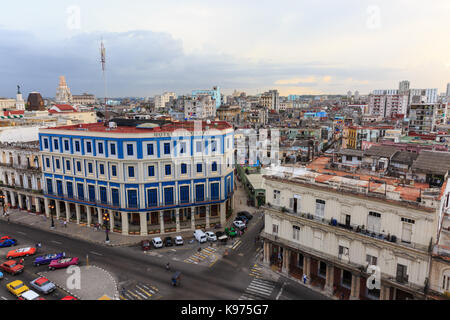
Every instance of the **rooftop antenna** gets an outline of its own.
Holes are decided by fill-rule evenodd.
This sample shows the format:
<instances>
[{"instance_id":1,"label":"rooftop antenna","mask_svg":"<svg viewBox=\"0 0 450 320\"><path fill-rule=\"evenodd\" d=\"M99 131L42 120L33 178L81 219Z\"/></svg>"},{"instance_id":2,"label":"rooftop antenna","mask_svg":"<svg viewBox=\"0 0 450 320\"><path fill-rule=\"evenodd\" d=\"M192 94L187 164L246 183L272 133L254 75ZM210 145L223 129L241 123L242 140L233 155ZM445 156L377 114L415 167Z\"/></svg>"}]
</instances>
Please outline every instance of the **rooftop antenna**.
<instances>
[{"instance_id":1,"label":"rooftop antenna","mask_svg":"<svg viewBox=\"0 0 450 320\"><path fill-rule=\"evenodd\" d=\"M100 50L101 56L102 72L104 85L104 89L105 109L105 124L106 126L109 120L108 114L107 97L107 89L105 72L106 60L106 51L104 46L103 39L101 39L101 46Z\"/></svg>"}]
</instances>

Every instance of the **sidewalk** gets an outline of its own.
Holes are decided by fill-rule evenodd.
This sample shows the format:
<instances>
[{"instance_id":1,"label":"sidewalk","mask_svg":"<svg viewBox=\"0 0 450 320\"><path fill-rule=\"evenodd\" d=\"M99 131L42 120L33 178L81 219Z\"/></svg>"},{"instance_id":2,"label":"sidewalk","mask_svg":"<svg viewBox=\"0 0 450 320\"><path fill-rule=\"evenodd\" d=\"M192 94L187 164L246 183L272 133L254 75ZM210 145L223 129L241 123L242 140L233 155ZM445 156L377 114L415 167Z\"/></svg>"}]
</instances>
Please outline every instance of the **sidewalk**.
<instances>
[{"instance_id":1,"label":"sidewalk","mask_svg":"<svg viewBox=\"0 0 450 320\"><path fill-rule=\"evenodd\" d=\"M68 222L65 228L62 221L54 219L55 228L51 230L51 218L48 218L44 215L39 215L16 209L9 210L10 219L10 223L31 226L40 229L52 232L69 237L83 240L107 246L131 246L139 244L143 239L150 239L155 236L150 235L144 236L132 236L109 232L109 236L110 244L105 244L106 237L105 230L96 231L90 227L78 225L76 223ZM192 231L181 232L180 235L186 240L192 238ZM6 221L6 218L2 216L2 219Z\"/></svg>"}]
</instances>

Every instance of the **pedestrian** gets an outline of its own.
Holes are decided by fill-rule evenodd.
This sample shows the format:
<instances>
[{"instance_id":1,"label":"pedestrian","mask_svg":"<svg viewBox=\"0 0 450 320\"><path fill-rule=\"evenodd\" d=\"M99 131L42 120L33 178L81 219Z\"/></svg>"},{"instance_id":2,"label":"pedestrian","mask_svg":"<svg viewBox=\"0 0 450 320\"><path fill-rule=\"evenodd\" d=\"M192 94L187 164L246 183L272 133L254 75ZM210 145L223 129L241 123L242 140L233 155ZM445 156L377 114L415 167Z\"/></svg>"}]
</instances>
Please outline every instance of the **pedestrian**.
<instances>
[{"instance_id":1,"label":"pedestrian","mask_svg":"<svg viewBox=\"0 0 450 320\"><path fill-rule=\"evenodd\" d=\"M64 227L67 228L67 221L64 221Z\"/></svg>"},{"instance_id":2,"label":"pedestrian","mask_svg":"<svg viewBox=\"0 0 450 320\"><path fill-rule=\"evenodd\" d=\"M306 274L303 274L303 281L306 286L307 281L307 277Z\"/></svg>"}]
</instances>

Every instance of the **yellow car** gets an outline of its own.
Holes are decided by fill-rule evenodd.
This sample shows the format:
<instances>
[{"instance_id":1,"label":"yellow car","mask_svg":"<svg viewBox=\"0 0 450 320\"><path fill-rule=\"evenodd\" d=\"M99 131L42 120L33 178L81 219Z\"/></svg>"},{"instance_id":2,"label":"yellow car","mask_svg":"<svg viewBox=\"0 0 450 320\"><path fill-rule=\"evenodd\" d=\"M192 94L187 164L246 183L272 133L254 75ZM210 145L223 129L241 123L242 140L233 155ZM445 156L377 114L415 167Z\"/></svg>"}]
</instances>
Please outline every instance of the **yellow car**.
<instances>
[{"instance_id":1,"label":"yellow car","mask_svg":"<svg viewBox=\"0 0 450 320\"><path fill-rule=\"evenodd\" d=\"M16 280L6 285L7 289L14 295L17 297L21 296L23 293L29 290L30 290L22 281L18 280Z\"/></svg>"}]
</instances>

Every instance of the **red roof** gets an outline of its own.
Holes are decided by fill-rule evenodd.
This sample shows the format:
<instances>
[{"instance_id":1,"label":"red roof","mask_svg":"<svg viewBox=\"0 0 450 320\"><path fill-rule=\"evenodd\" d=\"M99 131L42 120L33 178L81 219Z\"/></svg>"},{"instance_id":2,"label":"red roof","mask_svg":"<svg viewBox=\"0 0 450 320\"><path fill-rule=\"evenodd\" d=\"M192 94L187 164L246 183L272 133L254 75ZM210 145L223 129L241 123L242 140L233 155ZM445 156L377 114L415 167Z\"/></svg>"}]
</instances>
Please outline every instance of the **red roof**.
<instances>
[{"instance_id":1,"label":"red roof","mask_svg":"<svg viewBox=\"0 0 450 320\"><path fill-rule=\"evenodd\" d=\"M4 116L15 115L23 115L25 111L23 110L14 110L12 111L4 111Z\"/></svg>"},{"instance_id":2,"label":"red roof","mask_svg":"<svg viewBox=\"0 0 450 320\"><path fill-rule=\"evenodd\" d=\"M111 129L105 126L103 122L86 124L81 124L48 128L46 129L55 130L70 130L77 131L84 130L82 131L100 132L123 133L138 133L161 132L172 132L179 129L183 129L191 132L195 130L195 121L184 121L182 122L175 122L163 125L159 127L151 128L139 128L132 126L117 126L117 128ZM205 128L209 126L209 130L224 130L233 128L231 124L225 121L211 121L210 125L206 121L202 121L202 131L208 130Z\"/></svg>"},{"instance_id":3,"label":"red roof","mask_svg":"<svg viewBox=\"0 0 450 320\"><path fill-rule=\"evenodd\" d=\"M54 105L49 111L49 113L70 112L77 112L77 109L70 105L64 104L56 104L58 105ZM59 111L54 109L56 107L58 110L59 108Z\"/></svg>"}]
</instances>

